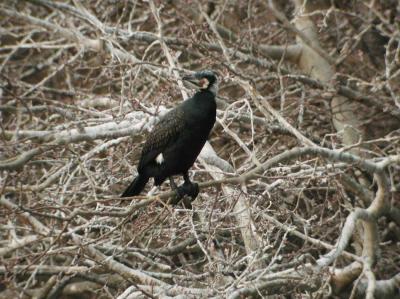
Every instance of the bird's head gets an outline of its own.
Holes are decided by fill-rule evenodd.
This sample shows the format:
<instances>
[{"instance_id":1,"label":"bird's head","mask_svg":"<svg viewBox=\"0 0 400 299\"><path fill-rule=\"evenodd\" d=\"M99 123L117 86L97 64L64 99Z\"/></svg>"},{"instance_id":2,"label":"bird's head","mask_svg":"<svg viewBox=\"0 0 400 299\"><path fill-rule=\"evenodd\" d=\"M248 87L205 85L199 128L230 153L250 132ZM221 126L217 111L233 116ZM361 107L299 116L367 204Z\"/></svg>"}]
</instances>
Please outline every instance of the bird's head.
<instances>
[{"instance_id":1,"label":"bird's head","mask_svg":"<svg viewBox=\"0 0 400 299\"><path fill-rule=\"evenodd\" d=\"M193 73L194 74L184 76L182 79L190 84L190 86L189 87L197 89L204 91L207 90L211 92L215 95L216 95L218 88L218 82L216 73L210 70L203 70Z\"/></svg>"}]
</instances>

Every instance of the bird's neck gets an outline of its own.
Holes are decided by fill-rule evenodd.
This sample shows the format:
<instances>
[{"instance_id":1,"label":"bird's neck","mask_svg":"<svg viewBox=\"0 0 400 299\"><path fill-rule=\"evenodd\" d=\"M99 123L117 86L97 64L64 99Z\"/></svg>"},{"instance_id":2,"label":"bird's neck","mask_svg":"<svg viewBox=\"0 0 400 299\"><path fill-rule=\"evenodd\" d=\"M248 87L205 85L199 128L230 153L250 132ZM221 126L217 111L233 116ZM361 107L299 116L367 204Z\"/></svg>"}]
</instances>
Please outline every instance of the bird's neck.
<instances>
[{"instance_id":1,"label":"bird's neck","mask_svg":"<svg viewBox=\"0 0 400 299\"><path fill-rule=\"evenodd\" d=\"M212 93L214 96L215 97L216 97L218 90L218 84L216 83L212 84L208 89L208 91Z\"/></svg>"},{"instance_id":2,"label":"bird's neck","mask_svg":"<svg viewBox=\"0 0 400 299\"><path fill-rule=\"evenodd\" d=\"M184 105L188 108L188 113L190 113L199 117L207 116L211 114L215 113L216 108L216 104L215 97L213 93L207 90L203 90L205 91L198 91L189 101L188 105Z\"/></svg>"},{"instance_id":3,"label":"bird's neck","mask_svg":"<svg viewBox=\"0 0 400 299\"><path fill-rule=\"evenodd\" d=\"M196 92L193 98L197 99L202 100L206 99L215 100L215 98L216 94L212 91L209 89L205 90L203 90Z\"/></svg>"}]
</instances>

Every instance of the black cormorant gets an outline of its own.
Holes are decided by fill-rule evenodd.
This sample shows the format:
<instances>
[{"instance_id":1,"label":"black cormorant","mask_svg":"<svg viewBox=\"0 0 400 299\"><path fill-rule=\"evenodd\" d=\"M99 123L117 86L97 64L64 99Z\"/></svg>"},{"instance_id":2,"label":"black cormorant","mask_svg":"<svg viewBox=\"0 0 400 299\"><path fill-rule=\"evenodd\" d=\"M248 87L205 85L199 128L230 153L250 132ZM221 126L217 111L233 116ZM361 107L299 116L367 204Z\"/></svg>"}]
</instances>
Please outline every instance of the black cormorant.
<instances>
[{"instance_id":1,"label":"black cormorant","mask_svg":"<svg viewBox=\"0 0 400 299\"><path fill-rule=\"evenodd\" d=\"M190 195L194 199L198 195L199 189L197 184L190 181L188 173L189 168L193 165L196 159L204 145L216 120L216 103L215 99L218 85L216 74L212 71L204 70L182 78L184 81L188 82L198 90L193 97L184 101L165 115L161 119L149 134L143 147L140 160L137 168L138 175L124 192L121 197L126 197L138 195L144 188L149 179L153 177L156 186L160 185L169 177L171 186L177 193L178 200L182 198L184 194ZM184 184L177 188L172 175L183 175L184 180Z\"/></svg>"}]
</instances>

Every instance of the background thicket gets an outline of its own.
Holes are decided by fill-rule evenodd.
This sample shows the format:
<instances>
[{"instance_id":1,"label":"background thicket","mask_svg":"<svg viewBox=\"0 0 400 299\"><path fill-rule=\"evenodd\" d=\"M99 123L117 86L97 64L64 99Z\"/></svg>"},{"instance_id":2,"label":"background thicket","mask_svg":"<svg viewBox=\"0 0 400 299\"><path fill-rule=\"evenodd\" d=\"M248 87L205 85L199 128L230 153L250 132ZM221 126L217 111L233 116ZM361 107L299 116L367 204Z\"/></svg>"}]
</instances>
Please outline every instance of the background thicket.
<instances>
[{"instance_id":1,"label":"background thicket","mask_svg":"<svg viewBox=\"0 0 400 299\"><path fill-rule=\"evenodd\" d=\"M61 1L41 0L19 1L6 0L0 3L0 117L0 298L246 298L251 296L273 298L400 298L400 278L400 4L397 0L345 1L232 1L228 0L200 1L71 0ZM200 183L200 192L191 209L165 204L171 196L168 182L158 189L148 187L142 196L122 200L118 197L134 176L144 137L161 115L193 92L185 89L180 79L183 74L205 68L214 70L219 74L218 119L209 140L191 171L191 178Z\"/></svg>"}]
</instances>

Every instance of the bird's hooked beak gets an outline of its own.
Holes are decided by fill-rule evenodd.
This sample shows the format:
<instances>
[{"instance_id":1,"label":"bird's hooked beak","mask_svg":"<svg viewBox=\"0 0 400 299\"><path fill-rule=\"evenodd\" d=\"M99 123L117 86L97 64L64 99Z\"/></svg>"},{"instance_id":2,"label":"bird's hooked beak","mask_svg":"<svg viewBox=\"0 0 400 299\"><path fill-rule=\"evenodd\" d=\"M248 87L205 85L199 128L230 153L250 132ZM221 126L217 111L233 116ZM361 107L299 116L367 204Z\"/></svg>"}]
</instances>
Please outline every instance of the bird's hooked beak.
<instances>
[{"instance_id":1,"label":"bird's hooked beak","mask_svg":"<svg viewBox=\"0 0 400 299\"><path fill-rule=\"evenodd\" d=\"M194 88L205 89L208 87L209 83L207 79L205 78L199 78L194 75L186 75L181 79L192 85L187 87Z\"/></svg>"}]
</instances>

